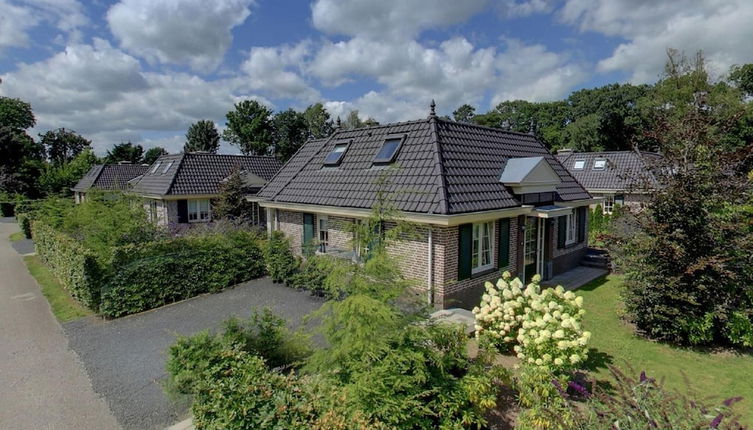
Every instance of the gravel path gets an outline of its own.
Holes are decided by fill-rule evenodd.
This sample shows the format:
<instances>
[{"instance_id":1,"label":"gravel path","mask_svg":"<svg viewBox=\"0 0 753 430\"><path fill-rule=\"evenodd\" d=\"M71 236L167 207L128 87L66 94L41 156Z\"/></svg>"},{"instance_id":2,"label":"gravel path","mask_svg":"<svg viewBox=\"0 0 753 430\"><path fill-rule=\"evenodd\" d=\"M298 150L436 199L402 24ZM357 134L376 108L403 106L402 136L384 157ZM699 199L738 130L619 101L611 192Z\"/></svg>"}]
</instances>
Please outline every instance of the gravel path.
<instances>
[{"instance_id":1,"label":"gravel path","mask_svg":"<svg viewBox=\"0 0 753 430\"><path fill-rule=\"evenodd\" d=\"M0 225L0 429L24 430L29 429L98 429L107 430L120 428L104 400L95 393L83 367L75 353L70 350L64 333L51 311L37 284L28 272L22 258L10 245L8 236L19 229L17 225L3 219Z\"/></svg>"},{"instance_id":2,"label":"gravel path","mask_svg":"<svg viewBox=\"0 0 753 430\"><path fill-rule=\"evenodd\" d=\"M168 399L164 393L161 385L166 375L165 369L166 351L178 334L188 335L199 331L218 327L222 321L233 315L245 318L255 309L270 308L278 315L297 325L305 315L321 306L322 301L303 292L273 284L268 278L251 281L220 293L201 296L140 314L109 321L94 317L66 323L64 329L69 338L71 348L76 351L86 367L96 392L104 396L121 425L127 429L152 429L163 428L187 417L187 405L176 404Z\"/></svg>"}]
</instances>

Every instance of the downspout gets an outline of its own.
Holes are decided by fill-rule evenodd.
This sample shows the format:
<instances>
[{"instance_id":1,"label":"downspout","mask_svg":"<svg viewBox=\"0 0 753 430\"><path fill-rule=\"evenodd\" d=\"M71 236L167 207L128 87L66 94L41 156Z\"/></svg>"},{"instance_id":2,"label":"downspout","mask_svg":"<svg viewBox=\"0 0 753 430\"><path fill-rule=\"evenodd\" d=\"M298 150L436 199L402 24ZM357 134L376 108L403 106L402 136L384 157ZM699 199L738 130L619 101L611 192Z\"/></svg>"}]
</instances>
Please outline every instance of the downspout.
<instances>
[{"instance_id":1,"label":"downspout","mask_svg":"<svg viewBox=\"0 0 753 430\"><path fill-rule=\"evenodd\" d=\"M430 306L433 305L434 300L433 299L434 294L433 283L433 233L433 228L429 225L428 238L428 286L427 291L428 289L428 303Z\"/></svg>"}]
</instances>

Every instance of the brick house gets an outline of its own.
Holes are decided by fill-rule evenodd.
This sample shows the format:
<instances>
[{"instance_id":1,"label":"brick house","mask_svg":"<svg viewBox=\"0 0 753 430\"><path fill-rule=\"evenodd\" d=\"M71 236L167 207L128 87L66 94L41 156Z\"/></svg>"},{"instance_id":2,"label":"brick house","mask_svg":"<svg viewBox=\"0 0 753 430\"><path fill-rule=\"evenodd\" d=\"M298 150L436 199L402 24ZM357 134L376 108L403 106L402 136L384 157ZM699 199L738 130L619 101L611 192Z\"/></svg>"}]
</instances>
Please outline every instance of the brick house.
<instances>
[{"instance_id":1,"label":"brick house","mask_svg":"<svg viewBox=\"0 0 753 430\"><path fill-rule=\"evenodd\" d=\"M133 185L132 192L144 198L144 205L150 219L160 225L180 229L195 223L206 223L212 221L212 200L220 196L220 185L237 169L244 179L248 195L253 195L275 175L282 165L276 158L268 156L253 156L231 155L195 152L169 155L164 155L155 161ZM263 212L255 204L254 209L254 223L264 223Z\"/></svg>"},{"instance_id":2,"label":"brick house","mask_svg":"<svg viewBox=\"0 0 753 430\"><path fill-rule=\"evenodd\" d=\"M103 165L101 164L95 165L83 176L75 186L70 189L74 192L75 203L80 203L85 200L87 193L93 189L108 191L120 191L128 189L133 181L145 173L149 167L148 165L121 162L117 164Z\"/></svg>"},{"instance_id":3,"label":"brick house","mask_svg":"<svg viewBox=\"0 0 753 430\"><path fill-rule=\"evenodd\" d=\"M624 205L633 209L640 209L647 200L650 190L656 186L657 180L653 171L658 168L662 160L662 156L656 153L635 151L578 152L568 149L558 151L556 157L560 162L570 173L592 196L601 200L592 204L592 208L598 204L602 205L602 209L605 214L611 214L616 205Z\"/></svg>"},{"instance_id":4,"label":"brick house","mask_svg":"<svg viewBox=\"0 0 753 430\"><path fill-rule=\"evenodd\" d=\"M433 111L428 119L348 130L336 130L329 138L309 141L298 151L253 199L267 209L267 229L283 231L289 237L296 252L301 253L305 243L317 242L320 251L340 255L357 254L362 250L353 250L350 235L343 226L369 216L377 191L376 179L389 172L388 192L406 220L416 224L418 237L396 243L389 250L396 258L404 274L425 289L429 301L436 307L474 306L479 301L484 281L497 279L501 270L508 270L527 279L540 272L547 279L577 266L587 248L587 207L593 199L534 136L441 119Z\"/></svg>"}]
</instances>

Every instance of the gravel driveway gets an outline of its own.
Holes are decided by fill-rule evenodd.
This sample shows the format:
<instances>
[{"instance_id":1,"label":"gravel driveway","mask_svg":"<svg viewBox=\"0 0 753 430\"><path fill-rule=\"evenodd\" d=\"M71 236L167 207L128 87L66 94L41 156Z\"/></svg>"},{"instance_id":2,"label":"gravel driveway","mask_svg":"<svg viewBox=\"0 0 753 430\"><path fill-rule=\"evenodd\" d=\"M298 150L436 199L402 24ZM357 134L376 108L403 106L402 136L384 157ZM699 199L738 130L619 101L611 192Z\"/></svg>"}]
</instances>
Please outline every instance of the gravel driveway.
<instances>
[{"instance_id":1,"label":"gravel driveway","mask_svg":"<svg viewBox=\"0 0 753 430\"><path fill-rule=\"evenodd\" d=\"M114 415L125 429L150 429L163 428L187 416L187 405L176 404L168 399L164 393L161 384L166 376L165 365L167 348L172 344L178 334L188 335L207 329L217 328L222 321L233 315L245 318L255 309L270 308L278 315L297 325L305 315L321 306L322 301L303 292L273 284L268 277L245 283L217 294L205 295L144 313L106 322L95 316L67 323L62 326L69 339L69 345L78 354L90 377L94 390L105 398Z\"/></svg>"}]
</instances>

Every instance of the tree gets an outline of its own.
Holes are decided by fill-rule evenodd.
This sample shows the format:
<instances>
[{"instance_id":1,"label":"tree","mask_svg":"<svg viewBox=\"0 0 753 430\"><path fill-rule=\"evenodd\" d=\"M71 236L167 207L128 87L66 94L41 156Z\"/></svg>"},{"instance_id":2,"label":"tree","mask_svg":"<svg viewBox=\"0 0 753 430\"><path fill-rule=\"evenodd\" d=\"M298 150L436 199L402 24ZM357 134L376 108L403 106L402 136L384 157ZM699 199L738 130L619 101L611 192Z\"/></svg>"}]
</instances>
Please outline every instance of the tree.
<instances>
[{"instance_id":1,"label":"tree","mask_svg":"<svg viewBox=\"0 0 753 430\"><path fill-rule=\"evenodd\" d=\"M342 123L342 127L347 130L352 129L360 128L364 126L364 122L360 119L358 110L353 110L349 112L346 118Z\"/></svg>"},{"instance_id":2,"label":"tree","mask_svg":"<svg viewBox=\"0 0 753 430\"><path fill-rule=\"evenodd\" d=\"M56 164L47 164L39 180L40 187L47 196L55 195L60 196L67 196L71 195L71 188L99 161L91 149L85 149L72 160L68 163Z\"/></svg>"},{"instance_id":3,"label":"tree","mask_svg":"<svg viewBox=\"0 0 753 430\"><path fill-rule=\"evenodd\" d=\"M154 163L159 157L163 155L167 155L169 153L163 148L158 146L149 149L145 152L142 160L144 164L148 164L150 165Z\"/></svg>"},{"instance_id":4,"label":"tree","mask_svg":"<svg viewBox=\"0 0 753 430\"><path fill-rule=\"evenodd\" d=\"M747 96L753 96L753 64L746 64L741 66L737 65L733 66L728 79L733 83Z\"/></svg>"},{"instance_id":5,"label":"tree","mask_svg":"<svg viewBox=\"0 0 753 430\"><path fill-rule=\"evenodd\" d=\"M186 134L186 142L183 148L183 152L195 152L199 151L213 153L217 153L219 146L220 136L213 121L207 120L201 120L191 124Z\"/></svg>"},{"instance_id":6,"label":"tree","mask_svg":"<svg viewBox=\"0 0 753 430\"><path fill-rule=\"evenodd\" d=\"M468 104L464 104L459 107L453 112L453 119L458 122L472 123L474 119L475 113L476 108Z\"/></svg>"},{"instance_id":7,"label":"tree","mask_svg":"<svg viewBox=\"0 0 753 430\"><path fill-rule=\"evenodd\" d=\"M265 155L269 153L273 140L273 127L270 118L273 112L255 100L246 100L235 104L235 110L228 112L226 116L227 120L226 124L226 128L223 133L223 138L232 144L238 146L243 154L248 154Z\"/></svg>"},{"instance_id":8,"label":"tree","mask_svg":"<svg viewBox=\"0 0 753 430\"><path fill-rule=\"evenodd\" d=\"M557 148L565 146L563 137L565 125L571 120L570 109L569 105L564 101L537 103L520 100L502 102L493 110L485 114L475 116L474 121L481 125L500 128L522 133L528 133L532 132L546 145L551 148Z\"/></svg>"},{"instance_id":9,"label":"tree","mask_svg":"<svg viewBox=\"0 0 753 430\"><path fill-rule=\"evenodd\" d=\"M36 121L30 104L19 99L0 96L0 127L9 127L18 130L25 130L32 127L36 124Z\"/></svg>"},{"instance_id":10,"label":"tree","mask_svg":"<svg viewBox=\"0 0 753 430\"><path fill-rule=\"evenodd\" d=\"M328 112L320 102L307 107L303 114L308 131L308 138L312 138L316 139L328 137L334 130L333 123Z\"/></svg>"},{"instance_id":11,"label":"tree","mask_svg":"<svg viewBox=\"0 0 753 430\"><path fill-rule=\"evenodd\" d=\"M274 141L274 152L278 159L284 162L288 160L306 141L309 133L305 115L292 109L279 112L273 117Z\"/></svg>"},{"instance_id":12,"label":"tree","mask_svg":"<svg viewBox=\"0 0 753 430\"><path fill-rule=\"evenodd\" d=\"M135 164L141 163L144 150L141 145L134 145L131 141L114 145L112 149L108 150L107 154L104 161L108 164L114 164L120 162L129 162Z\"/></svg>"},{"instance_id":13,"label":"tree","mask_svg":"<svg viewBox=\"0 0 753 430\"><path fill-rule=\"evenodd\" d=\"M47 156L52 163L57 164L62 164L70 161L84 150L91 147L91 142L73 131L62 128L40 134L40 142L46 149Z\"/></svg>"},{"instance_id":14,"label":"tree","mask_svg":"<svg viewBox=\"0 0 753 430\"><path fill-rule=\"evenodd\" d=\"M39 197L38 180L44 165L44 148L41 144L37 143L23 131L9 127L0 127L0 191L10 194L19 194L34 198Z\"/></svg>"},{"instance_id":15,"label":"tree","mask_svg":"<svg viewBox=\"0 0 753 430\"><path fill-rule=\"evenodd\" d=\"M226 219L244 221L252 220L252 203L246 200L247 192L243 179L241 170L236 168L220 186L220 195L218 199L214 201L212 207L213 215L219 219Z\"/></svg>"}]
</instances>

